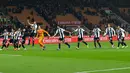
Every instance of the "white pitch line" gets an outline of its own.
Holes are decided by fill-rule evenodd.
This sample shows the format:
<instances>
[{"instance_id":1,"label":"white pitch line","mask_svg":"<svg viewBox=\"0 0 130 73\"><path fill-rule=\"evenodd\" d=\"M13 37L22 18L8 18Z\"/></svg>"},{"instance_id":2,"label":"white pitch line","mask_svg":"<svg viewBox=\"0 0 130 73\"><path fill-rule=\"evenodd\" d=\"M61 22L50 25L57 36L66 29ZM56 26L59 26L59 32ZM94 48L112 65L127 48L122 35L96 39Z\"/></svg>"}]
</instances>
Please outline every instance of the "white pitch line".
<instances>
[{"instance_id":1,"label":"white pitch line","mask_svg":"<svg viewBox=\"0 0 130 73\"><path fill-rule=\"evenodd\" d=\"M2 72L0 72L0 73L4 73Z\"/></svg>"},{"instance_id":2,"label":"white pitch line","mask_svg":"<svg viewBox=\"0 0 130 73\"><path fill-rule=\"evenodd\" d=\"M130 67L125 67L121 68L115 68L109 69L97 70L88 71L78 72L74 72L77 73L88 73L101 72L112 71L123 70L130 69Z\"/></svg>"},{"instance_id":3,"label":"white pitch line","mask_svg":"<svg viewBox=\"0 0 130 73\"><path fill-rule=\"evenodd\" d=\"M1 55L12 56L21 56L23 55L18 55L6 54L0 54Z\"/></svg>"}]
</instances>

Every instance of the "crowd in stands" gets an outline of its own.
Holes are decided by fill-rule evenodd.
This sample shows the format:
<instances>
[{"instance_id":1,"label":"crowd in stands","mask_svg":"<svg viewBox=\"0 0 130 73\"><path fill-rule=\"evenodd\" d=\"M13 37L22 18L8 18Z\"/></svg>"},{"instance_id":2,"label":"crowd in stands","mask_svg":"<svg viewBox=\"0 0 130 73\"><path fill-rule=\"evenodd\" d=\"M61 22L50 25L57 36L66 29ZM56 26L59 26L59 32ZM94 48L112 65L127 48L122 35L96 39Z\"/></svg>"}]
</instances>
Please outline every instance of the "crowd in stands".
<instances>
[{"instance_id":1,"label":"crowd in stands","mask_svg":"<svg viewBox=\"0 0 130 73\"><path fill-rule=\"evenodd\" d=\"M12 28L17 28L21 27L24 25L22 24L21 24L17 18L18 17L13 17L9 15L8 14L8 9L5 7L1 6L0 9L0 35L2 33L4 29L8 29L6 30L11 31ZM22 25L22 26L21 26L21 25Z\"/></svg>"},{"instance_id":2,"label":"crowd in stands","mask_svg":"<svg viewBox=\"0 0 130 73\"><path fill-rule=\"evenodd\" d=\"M81 11L77 11L76 12L75 7L80 7L83 11L84 9L84 7L89 7L96 10L96 12L94 11L92 11L88 9L87 9L83 12L87 15L98 16L99 14L97 13L100 13L102 17L100 23L98 24L102 24L113 23L117 25L121 24L119 23L115 20L111 19L112 18L105 14L106 13L102 10L100 10L102 6L103 7L108 7L108 5L106 1L107 0L13 0L15 1L9 0L9 1L8 5L13 5L17 7L18 8L6 9L9 11L15 13L19 13L25 8L23 7L30 8L34 8L38 14L44 18L49 24L51 27L46 26L46 30L48 30L48 31L53 33L56 28L57 24L56 19L56 15L65 15L69 13L70 14L72 14L84 24L89 28L90 27L92 27L92 23L88 23L88 19L87 18L83 16ZM18 21L17 18L13 18L17 21ZM17 23L15 24L19 24L21 23Z\"/></svg>"}]
</instances>

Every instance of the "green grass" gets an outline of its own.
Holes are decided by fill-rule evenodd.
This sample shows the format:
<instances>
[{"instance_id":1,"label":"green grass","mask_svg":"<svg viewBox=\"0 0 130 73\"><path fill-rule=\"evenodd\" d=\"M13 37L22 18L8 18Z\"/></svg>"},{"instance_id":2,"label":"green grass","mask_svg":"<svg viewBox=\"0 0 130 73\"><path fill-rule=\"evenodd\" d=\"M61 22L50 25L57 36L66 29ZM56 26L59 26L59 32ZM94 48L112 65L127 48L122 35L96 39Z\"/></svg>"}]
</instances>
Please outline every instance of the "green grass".
<instances>
[{"instance_id":1,"label":"green grass","mask_svg":"<svg viewBox=\"0 0 130 73\"><path fill-rule=\"evenodd\" d=\"M59 51L56 50L58 46L57 44L50 44L46 45L46 50L44 51L41 50L38 44L34 47L30 46L26 46L28 50L26 51L25 52L22 48L20 51L14 51L12 47L9 48L9 50L6 50L0 51L0 72L5 73L72 73L86 71L100 70L107 69L117 68L130 67L130 50L129 48L121 49L111 48L111 44L110 46L109 42L101 42L102 46L102 48L100 49L94 49L93 43L92 42L88 42L90 48L85 48L87 47L83 44L80 45L80 50L76 50L75 48L77 44L75 43L71 43L71 47L69 50L66 45L63 44L61 47L63 48ZM125 69L127 70L116 70L112 71L96 72L92 72L95 73L130 73L130 69ZM125 42L129 45L130 41ZM21 56L13 56L15 55L23 55ZM113 42L115 43L116 46L117 44L117 42Z\"/></svg>"}]
</instances>

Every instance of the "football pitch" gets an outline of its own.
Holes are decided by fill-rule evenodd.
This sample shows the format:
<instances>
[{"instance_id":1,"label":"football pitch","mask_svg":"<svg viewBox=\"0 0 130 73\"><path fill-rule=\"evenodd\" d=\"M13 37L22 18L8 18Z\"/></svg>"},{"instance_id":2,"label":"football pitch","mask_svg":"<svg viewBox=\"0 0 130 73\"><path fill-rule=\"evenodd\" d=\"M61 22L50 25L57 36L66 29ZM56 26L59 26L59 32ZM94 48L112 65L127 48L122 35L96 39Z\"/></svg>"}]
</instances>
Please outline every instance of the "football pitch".
<instances>
[{"instance_id":1,"label":"football pitch","mask_svg":"<svg viewBox=\"0 0 130 73\"><path fill-rule=\"evenodd\" d=\"M61 47L62 49L59 51L56 50L58 46L58 44L46 44L46 50L44 51L40 49L39 45L35 45L35 47L30 46L26 45L26 48L29 50L24 51L21 47L21 50L19 51L14 51L12 47L9 48L9 50L6 50L0 51L0 73L130 73L130 49L129 49L130 45L130 41L126 41L126 42L129 46L128 48L123 48L125 49L119 48L121 49L111 48L110 42L101 42L102 46L102 48L99 48L95 49L93 43L94 42L88 42L89 46L89 48L88 48L83 44L81 42L79 50L76 50L77 43L70 43L71 47L72 48L68 48L66 45L62 44ZM116 46L117 46L117 42L114 42Z\"/></svg>"}]
</instances>

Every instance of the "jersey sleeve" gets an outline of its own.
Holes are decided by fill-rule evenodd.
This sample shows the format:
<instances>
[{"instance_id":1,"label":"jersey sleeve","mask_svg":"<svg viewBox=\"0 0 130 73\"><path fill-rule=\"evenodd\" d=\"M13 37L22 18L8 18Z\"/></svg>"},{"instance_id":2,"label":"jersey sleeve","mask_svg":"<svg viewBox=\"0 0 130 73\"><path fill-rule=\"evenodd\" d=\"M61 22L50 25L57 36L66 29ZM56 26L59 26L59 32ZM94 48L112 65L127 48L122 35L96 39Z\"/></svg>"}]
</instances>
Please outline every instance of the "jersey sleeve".
<instances>
[{"instance_id":1,"label":"jersey sleeve","mask_svg":"<svg viewBox=\"0 0 130 73\"><path fill-rule=\"evenodd\" d=\"M37 30L37 26L38 27L36 23L35 28L35 30Z\"/></svg>"},{"instance_id":2,"label":"jersey sleeve","mask_svg":"<svg viewBox=\"0 0 130 73\"><path fill-rule=\"evenodd\" d=\"M93 29L92 31L93 33L95 29Z\"/></svg>"},{"instance_id":3,"label":"jersey sleeve","mask_svg":"<svg viewBox=\"0 0 130 73\"><path fill-rule=\"evenodd\" d=\"M112 28L114 36L116 34L115 30L113 29L115 28Z\"/></svg>"},{"instance_id":4,"label":"jersey sleeve","mask_svg":"<svg viewBox=\"0 0 130 73\"><path fill-rule=\"evenodd\" d=\"M66 30L62 28L61 30L64 31Z\"/></svg>"},{"instance_id":5,"label":"jersey sleeve","mask_svg":"<svg viewBox=\"0 0 130 73\"><path fill-rule=\"evenodd\" d=\"M104 36L107 35L108 29L107 27L104 34Z\"/></svg>"},{"instance_id":6,"label":"jersey sleeve","mask_svg":"<svg viewBox=\"0 0 130 73\"><path fill-rule=\"evenodd\" d=\"M124 32L125 32L125 30L121 28L121 31Z\"/></svg>"},{"instance_id":7,"label":"jersey sleeve","mask_svg":"<svg viewBox=\"0 0 130 73\"><path fill-rule=\"evenodd\" d=\"M42 31L47 34L48 34L48 32L44 30Z\"/></svg>"},{"instance_id":8,"label":"jersey sleeve","mask_svg":"<svg viewBox=\"0 0 130 73\"><path fill-rule=\"evenodd\" d=\"M82 28L81 30L84 31L86 31Z\"/></svg>"},{"instance_id":9,"label":"jersey sleeve","mask_svg":"<svg viewBox=\"0 0 130 73\"><path fill-rule=\"evenodd\" d=\"M99 29L98 27L98 31L101 31L100 27Z\"/></svg>"},{"instance_id":10,"label":"jersey sleeve","mask_svg":"<svg viewBox=\"0 0 130 73\"><path fill-rule=\"evenodd\" d=\"M79 30L77 29L73 31L77 32Z\"/></svg>"},{"instance_id":11,"label":"jersey sleeve","mask_svg":"<svg viewBox=\"0 0 130 73\"><path fill-rule=\"evenodd\" d=\"M57 29L54 35L54 36L58 34L58 29Z\"/></svg>"}]
</instances>

